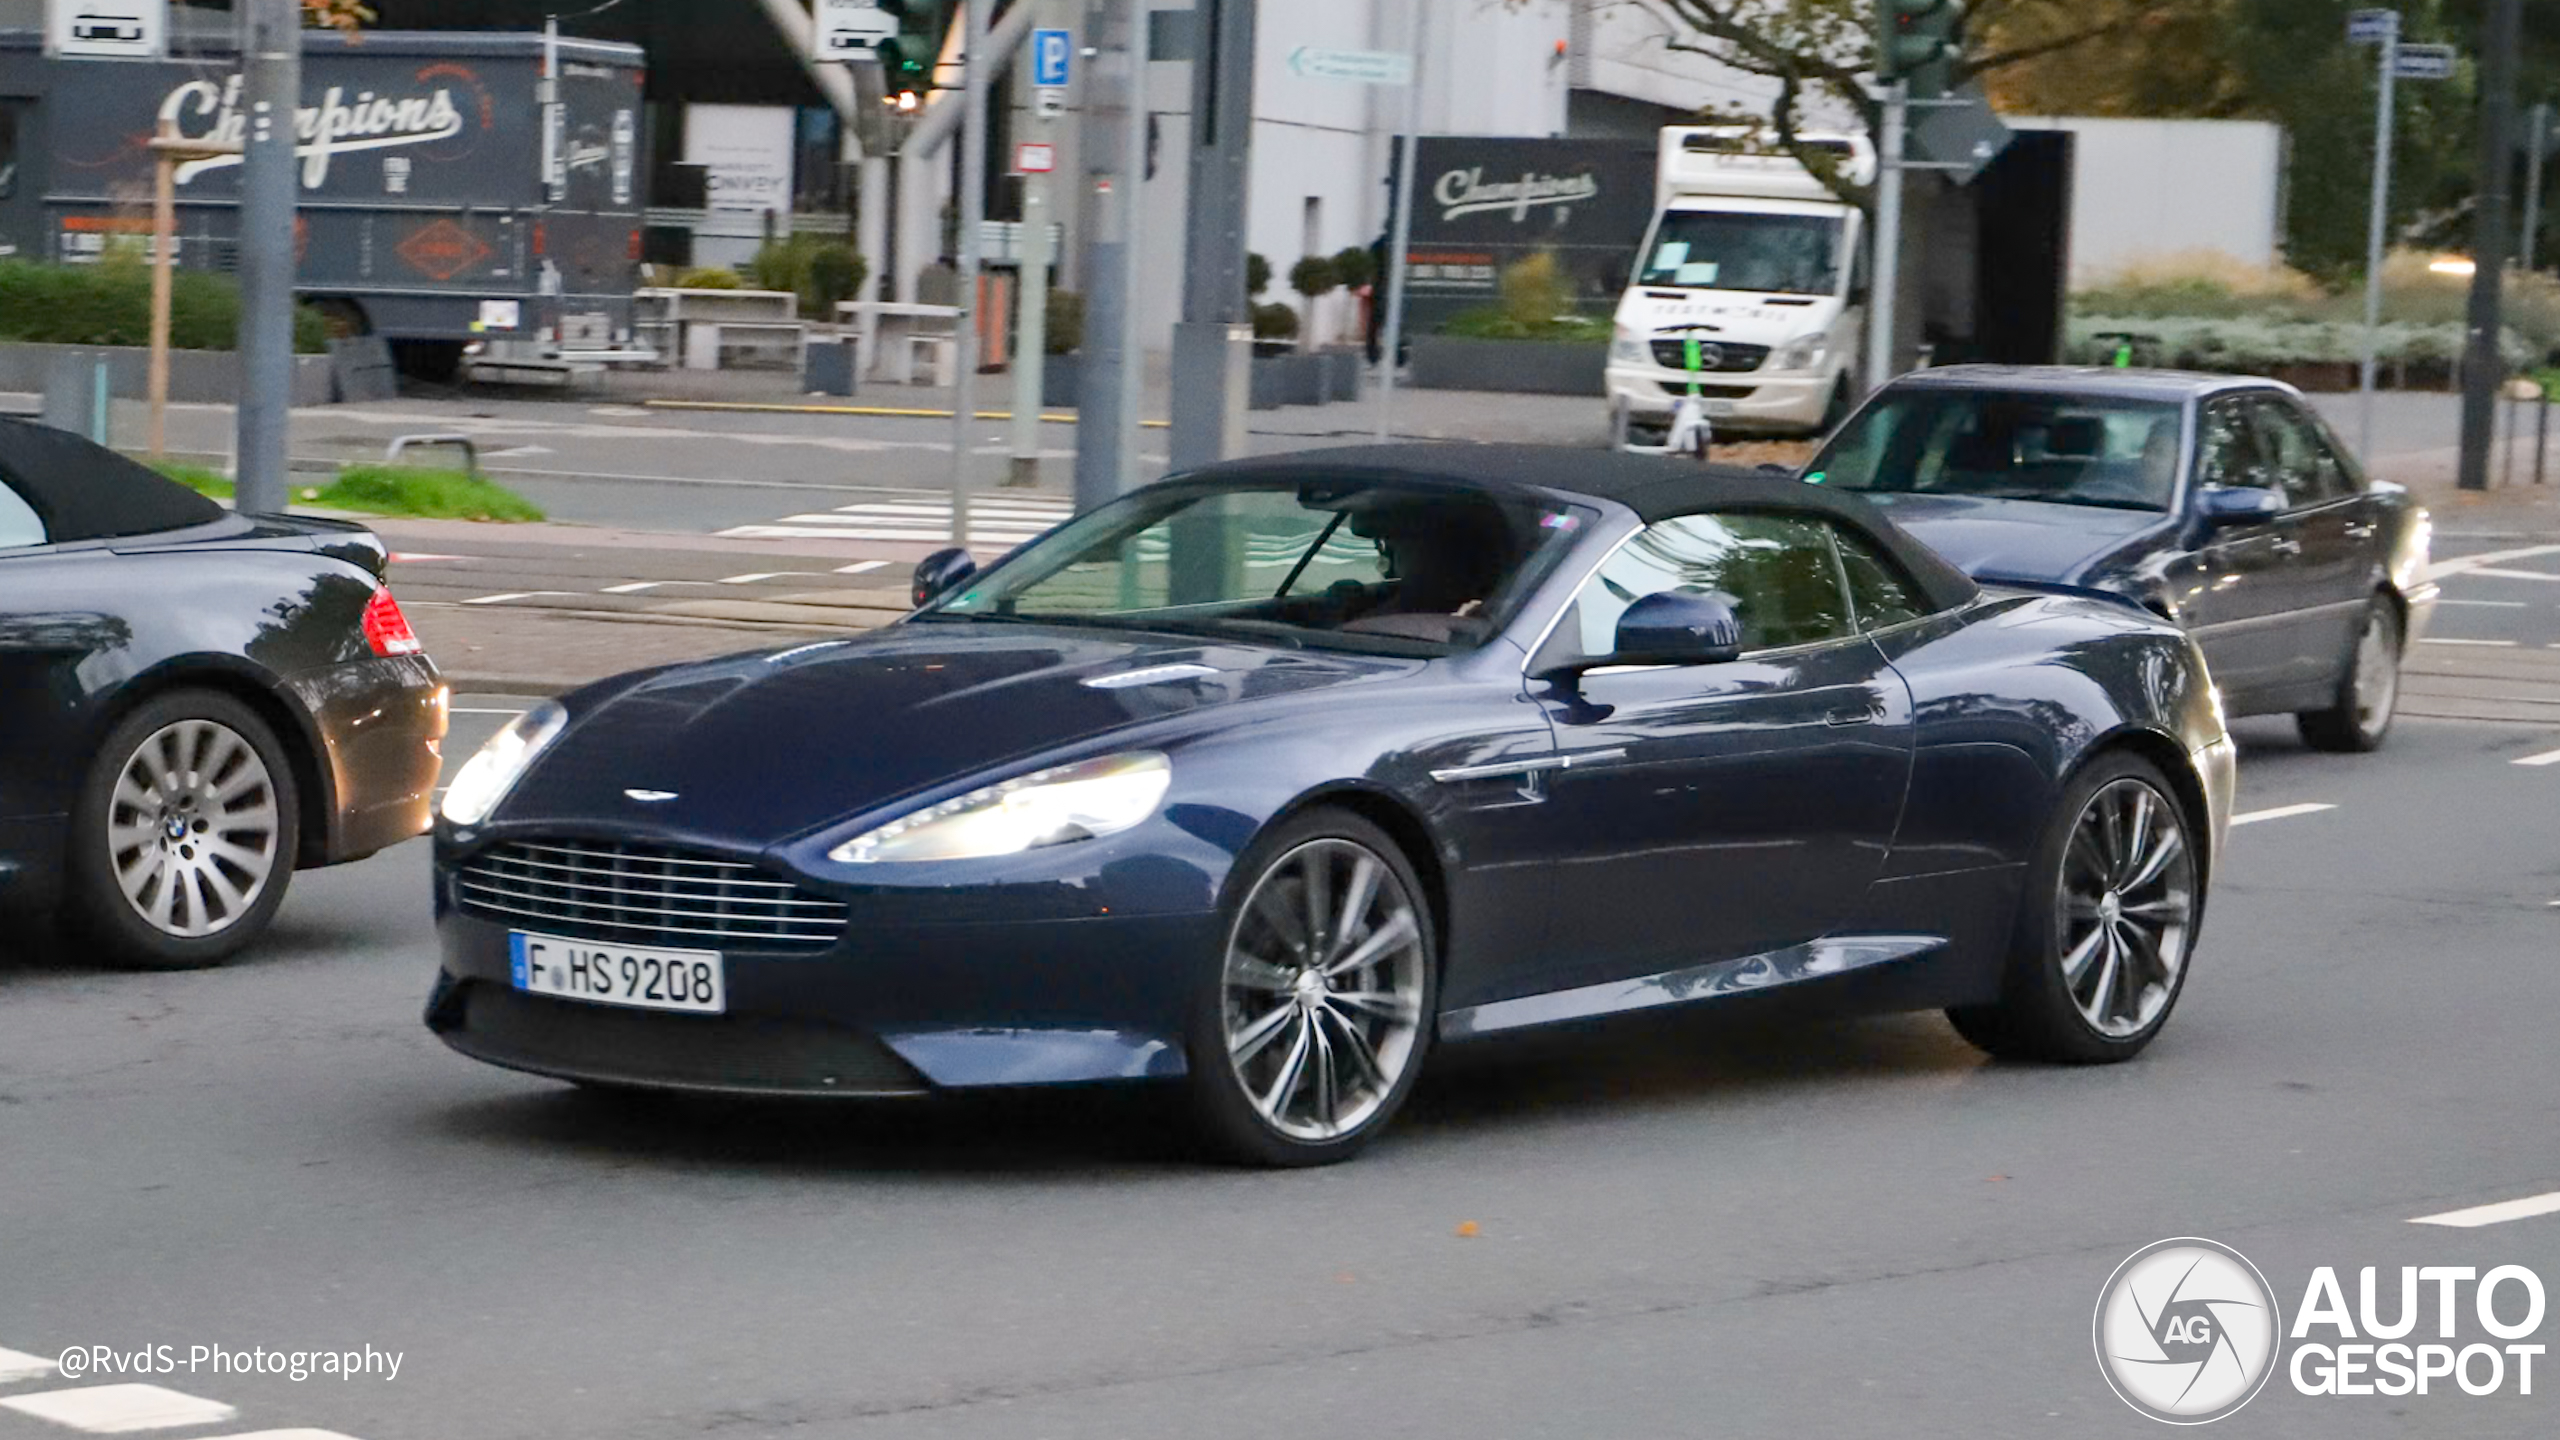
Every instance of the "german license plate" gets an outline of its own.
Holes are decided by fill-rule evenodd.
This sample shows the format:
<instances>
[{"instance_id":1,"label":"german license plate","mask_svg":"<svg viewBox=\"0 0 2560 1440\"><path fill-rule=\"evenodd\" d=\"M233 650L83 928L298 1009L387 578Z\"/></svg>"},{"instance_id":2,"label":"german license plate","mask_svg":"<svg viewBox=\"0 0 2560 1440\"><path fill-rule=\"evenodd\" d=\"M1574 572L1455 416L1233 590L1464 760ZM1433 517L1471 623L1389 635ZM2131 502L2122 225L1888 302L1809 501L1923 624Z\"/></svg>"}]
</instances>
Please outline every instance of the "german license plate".
<instances>
[{"instance_id":1,"label":"german license plate","mask_svg":"<svg viewBox=\"0 0 2560 1440\"><path fill-rule=\"evenodd\" d=\"M1702 412L1711 417L1729 417L1737 412L1737 403L1731 400L1719 399L1702 399L1701 404Z\"/></svg>"},{"instance_id":2,"label":"german license plate","mask_svg":"<svg viewBox=\"0 0 2560 1440\"><path fill-rule=\"evenodd\" d=\"M713 1014L725 1012L725 979L722 955L715 951L636 949L524 932L510 932L512 987L523 992L625 1007Z\"/></svg>"}]
</instances>

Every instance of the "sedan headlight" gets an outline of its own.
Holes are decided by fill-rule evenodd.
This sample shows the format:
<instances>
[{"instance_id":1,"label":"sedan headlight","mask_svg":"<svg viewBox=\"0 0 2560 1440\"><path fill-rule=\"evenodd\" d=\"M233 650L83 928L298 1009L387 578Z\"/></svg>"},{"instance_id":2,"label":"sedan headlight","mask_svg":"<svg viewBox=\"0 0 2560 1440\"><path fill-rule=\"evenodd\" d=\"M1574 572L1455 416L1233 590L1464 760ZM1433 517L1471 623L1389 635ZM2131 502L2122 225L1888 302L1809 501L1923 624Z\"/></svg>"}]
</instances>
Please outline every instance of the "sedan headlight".
<instances>
[{"instance_id":1,"label":"sedan headlight","mask_svg":"<svg viewBox=\"0 0 2560 1440\"><path fill-rule=\"evenodd\" d=\"M1651 357L1641 335L1631 327L1619 324L1614 330L1608 357L1609 363L1624 364L1637 364L1648 363Z\"/></svg>"},{"instance_id":2,"label":"sedan headlight","mask_svg":"<svg viewBox=\"0 0 2560 1440\"><path fill-rule=\"evenodd\" d=\"M557 701L545 701L512 719L463 766L446 792L441 812L446 821L458 826L475 825L489 817L531 764L566 728L569 713Z\"/></svg>"},{"instance_id":3,"label":"sedan headlight","mask_svg":"<svg viewBox=\"0 0 2560 1440\"><path fill-rule=\"evenodd\" d=\"M1768 362L1768 368L1777 371L1798 371L1818 369L1827 361L1829 342L1827 334L1815 333L1790 341L1776 350Z\"/></svg>"},{"instance_id":4,"label":"sedan headlight","mask_svg":"<svg viewBox=\"0 0 2560 1440\"><path fill-rule=\"evenodd\" d=\"M1162 753L1136 752L1047 769L982 788L900 818L846 842L830 853L830 860L848 864L970 859L1000 856L1126 831L1152 816L1170 785L1170 763Z\"/></svg>"}]
</instances>

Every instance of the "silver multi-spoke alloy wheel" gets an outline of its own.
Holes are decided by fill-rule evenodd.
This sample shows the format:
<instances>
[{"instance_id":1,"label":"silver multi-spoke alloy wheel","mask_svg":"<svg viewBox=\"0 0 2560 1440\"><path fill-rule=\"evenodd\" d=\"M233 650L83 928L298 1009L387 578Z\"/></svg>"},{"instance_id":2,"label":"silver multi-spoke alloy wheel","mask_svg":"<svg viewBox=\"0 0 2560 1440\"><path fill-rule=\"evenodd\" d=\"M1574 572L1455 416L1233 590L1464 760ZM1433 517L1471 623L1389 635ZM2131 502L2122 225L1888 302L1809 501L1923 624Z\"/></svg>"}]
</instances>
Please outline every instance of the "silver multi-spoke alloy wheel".
<instances>
[{"instance_id":1,"label":"silver multi-spoke alloy wheel","mask_svg":"<svg viewBox=\"0 0 2560 1440\"><path fill-rule=\"evenodd\" d=\"M2088 798L2065 849L2056 900L2063 986L2083 1019L2099 1035L2118 1040L2140 1035L2156 1023L2175 997L2192 938L2197 911L2196 868L2175 803L2142 778L2124 777L2107 782Z\"/></svg>"},{"instance_id":2,"label":"silver multi-spoke alloy wheel","mask_svg":"<svg viewBox=\"0 0 2560 1440\"><path fill-rule=\"evenodd\" d=\"M151 733L127 759L109 795L106 837L113 876L136 914L162 935L200 940L223 933L251 913L275 876L282 835L277 786L265 760L247 737L214 719L186 719Z\"/></svg>"},{"instance_id":3,"label":"silver multi-spoke alloy wheel","mask_svg":"<svg viewBox=\"0 0 2560 1440\"><path fill-rule=\"evenodd\" d=\"M2352 695L2358 729L2367 736L2375 733L2390 723L2400 683L2399 631L2392 614L2385 606L2371 606L2357 649Z\"/></svg>"},{"instance_id":4,"label":"silver multi-spoke alloy wheel","mask_svg":"<svg viewBox=\"0 0 2560 1440\"><path fill-rule=\"evenodd\" d=\"M1269 1129L1298 1142L1327 1142L1357 1133L1390 1100L1419 1050L1429 953L1415 897L1386 858L1350 838L1312 839L1283 853L1262 874L1238 910L1224 962L1221 996L1228 1060L1248 1102Z\"/></svg>"}]
</instances>

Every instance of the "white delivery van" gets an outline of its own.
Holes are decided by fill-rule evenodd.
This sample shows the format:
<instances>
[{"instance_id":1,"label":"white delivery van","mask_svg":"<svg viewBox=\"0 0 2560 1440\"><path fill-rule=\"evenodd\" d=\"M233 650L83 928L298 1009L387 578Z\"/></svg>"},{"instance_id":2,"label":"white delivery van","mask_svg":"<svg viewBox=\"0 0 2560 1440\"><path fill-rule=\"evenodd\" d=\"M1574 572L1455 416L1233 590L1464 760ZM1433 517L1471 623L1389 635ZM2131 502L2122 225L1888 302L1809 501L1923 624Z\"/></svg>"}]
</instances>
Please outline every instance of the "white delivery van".
<instances>
[{"instance_id":1,"label":"white delivery van","mask_svg":"<svg viewBox=\"0 0 2560 1440\"><path fill-rule=\"evenodd\" d=\"M1612 410L1623 404L1637 430L1667 428L1675 402L1695 385L1719 433L1818 434L1844 418L1857 395L1856 364L1864 340L1864 217L1788 153L1772 153L1764 136L1744 126L1666 128L1660 138L1655 217L1619 307L1606 376ZM1863 135L1799 136L1804 146L1837 158L1843 180L1864 186L1876 177L1876 156ZM1691 339L1699 342L1697 375L1686 369Z\"/></svg>"}]
</instances>

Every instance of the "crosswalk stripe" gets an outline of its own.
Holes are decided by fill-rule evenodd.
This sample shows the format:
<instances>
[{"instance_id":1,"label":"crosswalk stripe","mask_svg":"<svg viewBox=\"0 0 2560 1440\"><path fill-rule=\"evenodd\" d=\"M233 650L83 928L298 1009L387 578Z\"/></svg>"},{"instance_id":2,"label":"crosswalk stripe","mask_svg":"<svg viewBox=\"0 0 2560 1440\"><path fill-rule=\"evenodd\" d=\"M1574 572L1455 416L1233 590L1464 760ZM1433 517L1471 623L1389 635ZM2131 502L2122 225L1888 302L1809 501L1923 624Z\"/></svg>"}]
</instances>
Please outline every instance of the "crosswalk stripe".
<instances>
[{"instance_id":1,"label":"crosswalk stripe","mask_svg":"<svg viewBox=\"0 0 2560 1440\"><path fill-rule=\"evenodd\" d=\"M10 1384L50 1376L56 1368L53 1359L28 1354L0 1347L0 1384Z\"/></svg>"},{"instance_id":2,"label":"crosswalk stripe","mask_svg":"<svg viewBox=\"0 0 2560 1440\"><path fill-rule=\"evenodd\" d=\"M206 1425L234 1419L239 1412L232 1406L156 1386L144 1384L113 1384L0 1398L0 1407L90 1434L120 1434L159 1429Z\"/></svg>"},{"instance_id":3,"label":"crosswalk stripe","mask_svg":"<svg viewBox=\"0 0 2560 1440\"><path fill-rule=\"evenodd\" d=\"M925 542L945 539L951 532L953 502L947 495L917 494L907 498L859 502L827 511L790 514L769 522L735 527L718 532L724 538L789 539L842 539ZM1073 516L1073 501L1063 497L1030 497L972 497L969 504L969 537L972 543L1016 543L1033 538Z\"/></svg>"}]
</instances>

